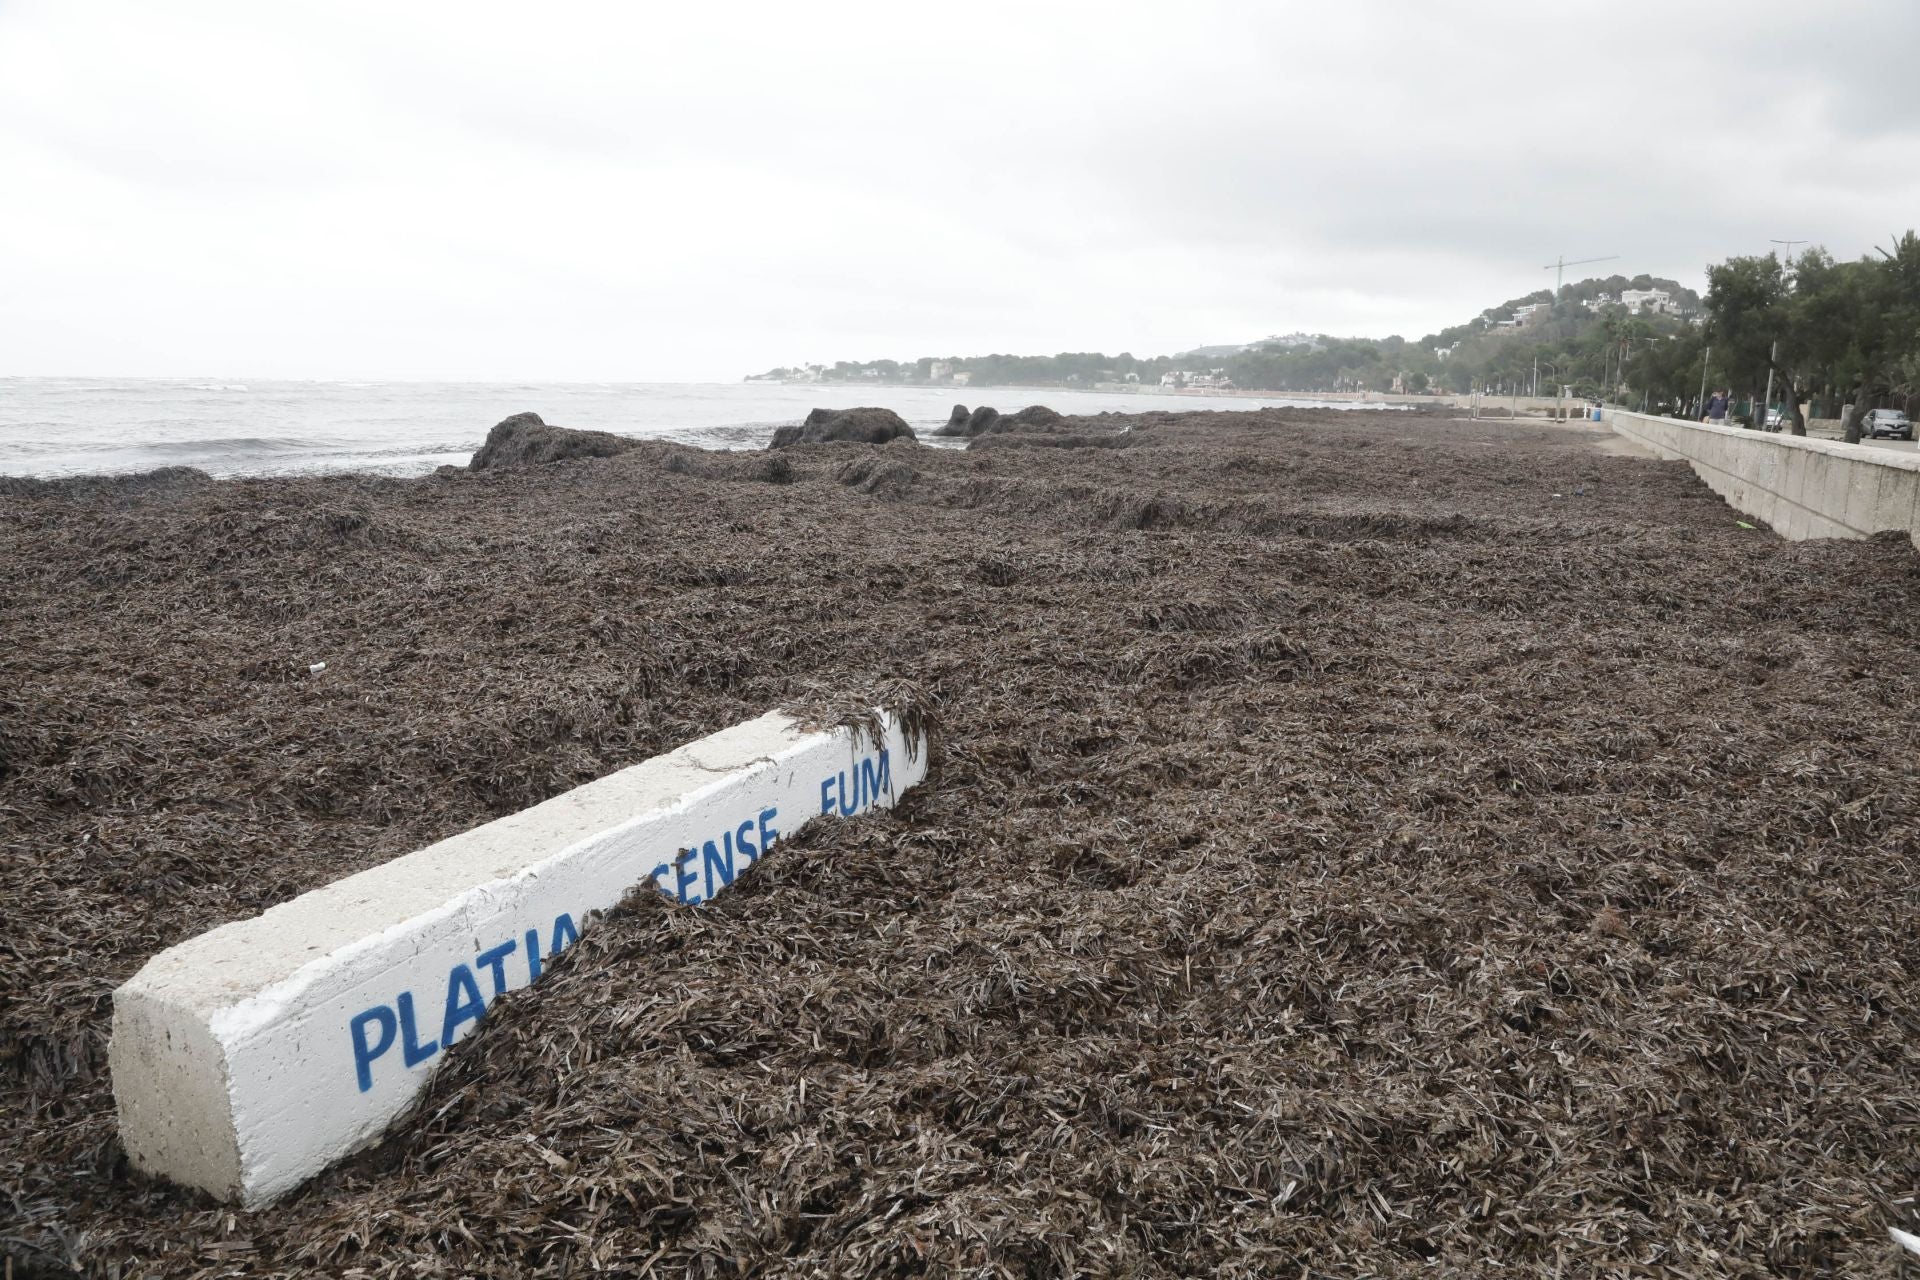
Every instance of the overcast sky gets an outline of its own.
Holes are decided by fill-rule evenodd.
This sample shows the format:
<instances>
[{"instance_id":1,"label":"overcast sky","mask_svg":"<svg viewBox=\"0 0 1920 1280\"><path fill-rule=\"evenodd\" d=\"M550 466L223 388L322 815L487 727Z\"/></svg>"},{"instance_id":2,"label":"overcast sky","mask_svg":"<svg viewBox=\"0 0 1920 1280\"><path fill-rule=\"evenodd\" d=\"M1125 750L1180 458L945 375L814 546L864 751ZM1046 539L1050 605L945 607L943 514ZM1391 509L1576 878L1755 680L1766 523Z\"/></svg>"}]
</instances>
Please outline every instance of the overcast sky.
<instances>
[{"instance_id":1,"label":"overcast sky","mask_svg":"<svg viewBox=\"0 0 1920 1280\"><path fill-rule=\"evenodd\" d=\"M514 3L0 0L0 374L729 380L779 363L1071 349L1152 354L1297 330L1417 337L1552 281L1540 264L1612 253L1620 259L1573 273L1655 273L1699 288L1706 263L1794 237L1855 257L1920 219L1920 4L1913 0L1582 0L1167 3Z\"/></svg>"}]
</instances>

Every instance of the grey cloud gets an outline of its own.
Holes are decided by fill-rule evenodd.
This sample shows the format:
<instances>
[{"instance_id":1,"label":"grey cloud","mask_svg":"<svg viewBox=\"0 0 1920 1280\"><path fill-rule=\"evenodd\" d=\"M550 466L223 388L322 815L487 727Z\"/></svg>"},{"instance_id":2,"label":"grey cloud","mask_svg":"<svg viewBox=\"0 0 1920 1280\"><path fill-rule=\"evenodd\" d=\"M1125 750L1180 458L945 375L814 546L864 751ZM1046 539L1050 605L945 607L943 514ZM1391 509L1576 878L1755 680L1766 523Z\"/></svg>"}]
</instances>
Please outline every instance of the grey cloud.
<instances>
[{"instance_id":1,"label":"grey cloud","mask_svg":"<svg viewBox=\"0 0 1920 1280\"><path fill-rule=\"evenodd\" d=\"M1411 3L1016 4L1003 0L946 9L863 3L679 7L454 5L55 4L0 6L0 163L35 198L0 204L0 265L24 302L0 308L0 341L26 372L162 372L213 367L269 373L724 377L788 360L983 350L1162 349L1296 328L1420 335L1551 281L1541 262L1617 252L1600 270L1673 275L1698 285L1705 263L1789 235L1858 254L1920 210L1920 120L1904 82L1848 51L1913 47L1920 8L1901 0L1813 8L1774 0ZM166 327L131 344L107 332L165 296ZM539 315L537 339L514 318Z\"/></svg>"}]
</instances>

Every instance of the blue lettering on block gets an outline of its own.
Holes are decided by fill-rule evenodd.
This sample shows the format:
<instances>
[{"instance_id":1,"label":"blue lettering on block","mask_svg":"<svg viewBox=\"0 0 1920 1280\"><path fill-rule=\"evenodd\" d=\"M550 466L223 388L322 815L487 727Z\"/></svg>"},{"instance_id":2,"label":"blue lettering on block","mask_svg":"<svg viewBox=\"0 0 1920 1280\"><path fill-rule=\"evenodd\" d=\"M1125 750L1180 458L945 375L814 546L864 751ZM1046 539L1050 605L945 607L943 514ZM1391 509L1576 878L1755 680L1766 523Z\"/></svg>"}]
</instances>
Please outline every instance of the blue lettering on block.
<instances>
[{"instance_id":1,"label":"blue lettering on block","mask_svg":"<svg viewBox=\"0 0 1920 1280\"><path fill-rule=\"evenodd\" d=\"M507 958L524 944L530 984L541 976L543 968L538 928L525 930L523 944L510 940L479 954L473 967L456 963L449 975L440 1039L421 1042L413 992L402 991L392 1006L376 1005L353 1016L348 1026L359 1092L372 1089L372 1063L391 1050L397 1039L407 1068L415 1067L433 1057L467 1023L483 1019L487 1004L474 973L474 966L489 972L494 999L510 988L504 966ZM570 914L562 913L554 919L548 957L559 954L579 938L579 931Z\"/></svg>"},{"instance_id":2,"label":"blue lettering on block","mask_svg":"<svg viewBox=\"0 0 1920 1280\"><path fill-rule=\"evenodd\" d=\"M649 876L660 892L685 904L698 905L732 884L770 850L782 835L773 825L778 816L778 807L768 807L731 830L722 830L719 840L708 839L681 851L672 862L657 865Z\"/></svg>"},{"instance_id":3,"label":"blue lettering on block","mask_svg":"<svg viewBox=\"0 0 1920 1280\"><path fill-rule=\"evenodd\" d=\"M457 1030L467 1022L477 1022L484 1016L485 1004L472 971L464 964L456 964L449 974L441 1038L442 1045L452 1046Z\"/></svg>"},{"instance_id":4,"label":"blue lettering on block","mask_svg":"<svg viewBox=\"0 0 1920 1280\"><path fill-rule=\"evenodd\" d=\"M390 1049L395 1039L397 1027L395 1014L387 1005L377 1005L354 1016L350 1023L350 1028L359 1092L368 1092L372 1086L371 1063ZM366 1031L370 1025L379 1027L378 1041L370 1045L367 1041Z\"/></svg>"},{"instance_id":5,"label":"blue lettering on block","mask_svg":"<svg viewBox=\"0 0 1920 1280\"><path fill-rule=\"evenodd\" d=\"M438 1041L430 1040L423 1045L419 1043L416 1022L413 996L411 992L401 992L396 1001L402 1035L403 1058L407 1067L411 1068L418 1065L434 1055L440 1046Z\"/></svg>"},{"instance_id":6,"label":"blue lettering on block","mask_svg":"<svg viewBox=\"0 0 1920 1280\"><path fill-rule=\"evenodd\" d=\"M518 943L511 939L478 954L473 967L458 963L450 970L440 1040L420 1041L413 995L410 991L399 993L393 1006L375 1005L353 1016L348 1027L359 1091L372 1089L372 1064L399 1042L409 1069L430 1059L468 1023L482 1021L488 1004L473 971L476 967L489 972L493 999L509 990L505 960L524 945L528 984L538 980L544 971L538 928L529 928ZM725 888L775 846L782 836L773 824L778 817L777 807L769 807L722 834L720 842L708 840L700 845L700 868L694 870L695 850L683 850L673 863L657 865L649 875L663 893L670 877L678 901L697 903ZM882 747L875 757L862 758L854 768L851 791L846 771L830 775L821 782L821 814L837 812L850 817L892 792L889 752ZM557 956L579 938L579 930L569 913L555 917L547 957ZM705 894L689 898L687 892L705 878Z\"/></svg>"},{"instance_id":7,"label":"blue lettering on block","mask_svg":"<svg viewBox=\"0 0 1920 1280\"><path fill-rule=\"evenodd\" d=\"M507 989L507 983L504 967L505 958L516 950L517 946L515 940L510 939L504 943L479 954L476 961L476 967L490 969L492 980L492 995L495 999L504 994Z\"/></svg>"},{"instance_id":8,"label":"blue lettering on block","mask_svg":"<svg viewBox=\"0 0 1920 1280\"><path fill-rule=\"evenodd\" d=\"M705 878L705 897L710 898L722 888L729 886L735 877L734 854L731 832L723 833L724 855L714 841L708 840L703 843L703 867ZM715 886L715 871L720 872L720 884Z\"/></svg>"},{"instance_id":9,"label":"blue lettering on block","mask_svg":"<svg viewBox=\"0 0 1920 1280\"><path fill-rule=\"evenodd\" d=\"M867 802L874 803L883 795L891 793L890 763L887 750L883 748L878 753L877 762L871 757L860 761L860 771Z\"/></svg>"}]
</instances>

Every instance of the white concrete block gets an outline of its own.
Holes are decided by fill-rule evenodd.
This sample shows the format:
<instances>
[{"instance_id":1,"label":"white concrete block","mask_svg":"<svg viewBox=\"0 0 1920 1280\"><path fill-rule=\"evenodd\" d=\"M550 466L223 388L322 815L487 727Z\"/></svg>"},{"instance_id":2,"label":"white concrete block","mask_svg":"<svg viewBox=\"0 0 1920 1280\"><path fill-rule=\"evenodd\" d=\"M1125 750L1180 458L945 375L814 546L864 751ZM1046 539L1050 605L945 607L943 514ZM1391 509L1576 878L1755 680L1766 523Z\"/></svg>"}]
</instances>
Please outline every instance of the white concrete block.
<instances>
[{"instance_id":1,"label":"white concrete block","mask_svg":"<svg viewBox=\"0 0 1920 1280\"><path fill-rule=\"evenodd\" d=\"M718 893L809 817L887 807L926 776L927 748L883 714L879 742L853 730L812 731L772 713L281 904L252 919L230 923L163 952L115 993L110 1063L123 1144L136 1167L251 1207L270 1201L381 1134L418 1094L447 1048L473 1030L494 998L531 982L601 912L648 879L676 900L695 904Z\"/></svg>"},{"instance_id":2,"label":"white concrete block","mask_svg":"<svg viewBox=\"0 0 1920 1280\"><path fill-rule=\"evenodd\" d=\"M1906 471L1889 471L1883 474L1875 525L1876 529L1906 529L1910 531L1916 528L1915 514L1920 505L1920 472Z\"/></svg>"},{"instance_id":3,"label":"white concrete block","mask_svg":"<svg viewBox=\"0 0 1920 1280\"><path fill-rule=\"evenodd\" d=\"M1852 539L1858 536L1853 530L1818 513L1814 513L1809 516L1808 528L1804 539Z\"/></svg>"},{"instance_id":4,"label":"white concrete block","mask_svg":"<svg viewBox=\"0 0 1920 1280\"><path fill-rule=\"evenodd\" d=\"M1870 534L1876 531L1875 519L1877 515L1882 468L1868 465L1852 464L1848 466L1848 488L1844 507L1836 514L1841 523L1862 534Z\"/></svg>"},{"instance_id":5,"label":"white concrete block","mask_svg":"<svg viewBox=\"0 0 1920 1280\"><path fill-rule=\"evenodd\" d=\"M1911 503L1908 518L1905 525L1916 548L1920 548L1920 471L1910 473L1905 487Z\"/></svg>"},{"instance_id":6,"label":"white concrete block","mask_svg":"<svg viewBox=\"0 0 1920 1280\"><path fill-rule=\"evenodd\" d=\"M1745 452L1748 456L1737 466L1751 489L1777 493L1783 482L1782 451L1770 436L1762 435L1758 441L1738 443L1747 445ZM1739 445L1735 444L1722 452L1731 455Z\"/></svg>"},{"instance_id":7,"label":"white concrete block","mask_svg":"<svg viewBox=\"0 0 1920 1280\"><path fill-rule=\"evenodd\" d=\"M1782 474L1781 496L1796 504L1803 503L1806 477L1809 464L1809 456L1804 450L1788 450Z\"/></svg>"},{"instance_id":8,"label":"white concrete block","mask_svg":"<svg viewBox=\"0 0 1920 1280\"><path fill-rule=\"evenodd\" d=\"M1819 514L1831 522L1840 523L1852 490L1851 477L1852 467L1843 459L1829 456L1823 459L1822 483L1817 502L1810 503Z\"/></svg>"}]
</instances>

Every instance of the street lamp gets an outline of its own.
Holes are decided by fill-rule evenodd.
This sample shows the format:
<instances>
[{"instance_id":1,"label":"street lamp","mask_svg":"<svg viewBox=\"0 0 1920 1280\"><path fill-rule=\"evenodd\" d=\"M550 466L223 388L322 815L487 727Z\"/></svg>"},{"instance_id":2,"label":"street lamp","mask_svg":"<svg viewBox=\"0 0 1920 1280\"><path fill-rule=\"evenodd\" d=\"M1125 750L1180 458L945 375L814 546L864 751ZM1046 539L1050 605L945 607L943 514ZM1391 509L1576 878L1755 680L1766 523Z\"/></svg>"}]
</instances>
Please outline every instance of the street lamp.
<instances>
[{"instance_id":1,"label":"street lamp","mask_svg":"<svg viewBox=\"0 0 1920 1280\"><path fill-rule=\"evenodd\" d=\"M1563 398L1564 388L1560 384L1558 378L1557 363L1550 361L1543 361L1547 366L1556 388L1556 411L1555 416L1557 421L1564 421Z\"/></svg>"}]
</instances>

